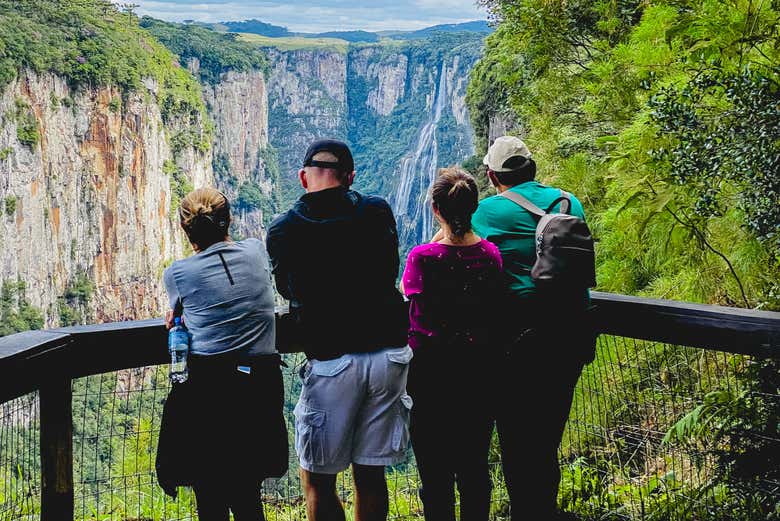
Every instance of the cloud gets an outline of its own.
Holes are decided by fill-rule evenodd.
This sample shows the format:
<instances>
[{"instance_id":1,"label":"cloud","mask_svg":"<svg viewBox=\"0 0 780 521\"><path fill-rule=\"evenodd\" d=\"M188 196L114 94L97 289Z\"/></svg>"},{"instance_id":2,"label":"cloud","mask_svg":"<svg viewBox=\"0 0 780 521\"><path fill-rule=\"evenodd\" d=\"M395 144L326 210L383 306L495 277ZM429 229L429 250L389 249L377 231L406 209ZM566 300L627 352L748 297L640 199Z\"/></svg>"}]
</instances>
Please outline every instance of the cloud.
<instances>
[{"instance_id":1,"label":"cloud","mask_svg":"<svg viewBox=\"0 0 780 521\"><path fill-rule=\"evenodd\" d=\"M455 23L485 18L485 13L478 8L473 0L378 0L360 3L353 0L329 0L316 2L312 0L291 0L286 2L269 0L249 0L245 1L229 0L136 0L138 14L151 16L171 21L195 20L205 22L215 22L256 18L266 22L285 26L295 32L319 32L339 30L413 30L433 25ZM118 3L123 3L127 0L114 0Z\"/></svg>"}]
</instances>

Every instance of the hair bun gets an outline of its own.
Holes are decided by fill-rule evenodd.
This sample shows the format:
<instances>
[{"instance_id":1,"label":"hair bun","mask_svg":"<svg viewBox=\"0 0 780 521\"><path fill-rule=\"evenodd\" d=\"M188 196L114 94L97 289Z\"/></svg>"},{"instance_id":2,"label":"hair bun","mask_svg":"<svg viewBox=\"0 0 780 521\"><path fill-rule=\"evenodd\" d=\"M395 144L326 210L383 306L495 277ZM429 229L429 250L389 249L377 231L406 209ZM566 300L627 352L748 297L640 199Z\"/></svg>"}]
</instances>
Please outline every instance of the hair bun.
<instances>
[{"instance_id":1,"label":"hair bun","mask_svg":"<svg viewBox=\"0 0 780 521\"><path fill-rule=\"evenodd\" d=\"M211 244L222 240L227 232L230 222L230 207L227 198L220 192L212 188L201 188L189 193L182 199L179 210L181 224L191 241L202 246Z\"/></svg>"},{"instance_id":2,"label":"hair bun","mask_svg":"<svg viewBox=\"0 0 780 521\"><path fill-rule=\"evenodd\" d=\"M433 203L438 210L441 216L449 225L454 235L461 236L471 230L471 217L478 205L478 189L474 178L462 169L457 167L440 169L438 178L434 182L431 192Z\"/></svg>"}]
</instances>

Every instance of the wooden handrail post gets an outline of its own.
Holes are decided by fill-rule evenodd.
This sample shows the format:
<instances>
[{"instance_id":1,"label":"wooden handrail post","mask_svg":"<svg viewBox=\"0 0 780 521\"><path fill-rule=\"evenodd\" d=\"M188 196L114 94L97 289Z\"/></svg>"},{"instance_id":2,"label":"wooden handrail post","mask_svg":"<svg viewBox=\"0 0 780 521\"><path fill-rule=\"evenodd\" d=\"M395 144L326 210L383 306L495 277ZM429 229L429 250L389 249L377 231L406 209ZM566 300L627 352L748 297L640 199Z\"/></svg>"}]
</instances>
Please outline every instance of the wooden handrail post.
<instances>
[{"instance_id":1,"label":"wooden handrail post","mask_svg":"<svg viewBox=\"0 0 780 521\"><path fill-rule=\"evenodd\" d=\"M40 389L40 407L41 481L42 485L41 498L41 521L72 521L74 513L73 456L72 389L70 378L46 382Z\"/></svg>"}]
</instances>

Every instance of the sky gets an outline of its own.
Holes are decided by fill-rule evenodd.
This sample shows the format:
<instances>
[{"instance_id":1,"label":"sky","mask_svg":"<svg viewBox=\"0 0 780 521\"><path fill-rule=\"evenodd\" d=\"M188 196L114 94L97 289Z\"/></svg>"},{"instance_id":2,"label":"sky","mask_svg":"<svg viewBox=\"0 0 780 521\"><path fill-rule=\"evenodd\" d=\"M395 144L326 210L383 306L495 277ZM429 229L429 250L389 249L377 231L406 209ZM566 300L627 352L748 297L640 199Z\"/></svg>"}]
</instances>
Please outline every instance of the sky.
<instances>
[{"instance_id":1,"label":"sky","mask_svg":"<svg viewBox=\"0 0 780 521\"><path fill-rule=\"evenodd\" d=\"M139 6L135 11L140 15L147 15L169 21L193 20L207 22L242 20L255 18L266 22L288 27L293 32L319 32L339 30L361 30L371 31L394 30L413 30L439 24L457 23L474 20L485 19L486 15L476 5L475 0L377 0L371 1L349 0L290 0L286 1L268 0L132 0ZM113 0L117 3L127 3L128 0Z\"/></svg>"}]
</instances>

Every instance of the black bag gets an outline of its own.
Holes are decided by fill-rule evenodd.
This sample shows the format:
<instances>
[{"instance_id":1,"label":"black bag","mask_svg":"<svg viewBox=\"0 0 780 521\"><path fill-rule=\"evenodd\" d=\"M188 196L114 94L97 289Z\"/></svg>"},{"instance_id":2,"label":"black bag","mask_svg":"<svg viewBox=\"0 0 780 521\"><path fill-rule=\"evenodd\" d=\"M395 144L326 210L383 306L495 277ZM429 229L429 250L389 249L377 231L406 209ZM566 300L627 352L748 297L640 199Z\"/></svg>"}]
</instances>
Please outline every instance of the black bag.
<instances>
[{"instance_id":1,"label":"black bag","mask_svg":"<svg viewBox=\"0 0 780 521\"><path fill-rule=\"evenodd\" d=\"M557 198L546 210L542 210L520 194L507 190L500 195L512 201L526 210L538 219L535 240L537 258L530 272L532 279L539 289L543 289L547 287L575 289L591 288L596 285L594 242L590 231L584 220L576 216L570 215L571 201L568 193L561 189L561 197ZM560 213L552 213L553 208L561 202Z\"/></svg>"},{"instance_id":2,"label":"black bag","mask_svg":"<svg viewBox=\"0 0 780 521\"><path fill-rule=\"evenodd\" d=\"M231 353L204 357L191 357L190 362L190 378L184 383L174 384L164 405L155 465L160 486L169 496L176 497L177 487L209 482L254 484L259 488L263 480L269 477L280 477L288 470L288 435L284 412L284 384L280 368L281 360L278 355L265 355L253 357L251 362L242 362L242 357ZM238 363L251 365L251 374L240 373L237 368Z\"/></svg>"}]
</instances>

